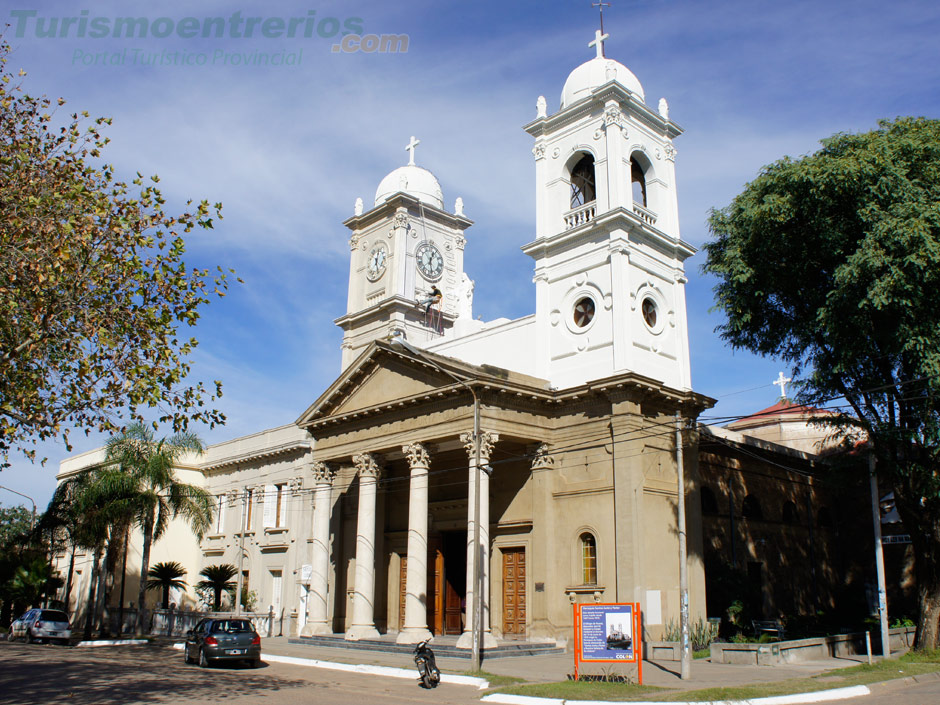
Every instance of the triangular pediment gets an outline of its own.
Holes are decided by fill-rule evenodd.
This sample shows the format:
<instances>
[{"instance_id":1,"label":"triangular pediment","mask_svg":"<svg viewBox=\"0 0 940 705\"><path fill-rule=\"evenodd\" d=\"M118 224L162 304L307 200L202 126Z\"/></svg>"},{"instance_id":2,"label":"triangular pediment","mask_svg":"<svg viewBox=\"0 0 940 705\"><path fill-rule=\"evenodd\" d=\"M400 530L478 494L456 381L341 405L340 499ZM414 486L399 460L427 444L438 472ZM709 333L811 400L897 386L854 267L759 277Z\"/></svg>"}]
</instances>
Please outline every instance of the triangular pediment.
<instances>
[{"instance_id":1,"label":"triangular pediment","mask_svg":"<svg viewBox=\"0 0 940 705\"><path fill-rule=\"evenodd\" d=\"M462 386L459 382L425 360L421 360L407 353L400 353L384 343L373 342L298 419L297 424L303 427L313 421L327 417L348 415L357 411L375 409L403 399L411 399L426 394L439 394L442 388L455 385ZM458 377L468 381L476 377L460 364L453 372ZM435 363L446 369L447 359L435 356Z\"/></svg>"}]
</instances>

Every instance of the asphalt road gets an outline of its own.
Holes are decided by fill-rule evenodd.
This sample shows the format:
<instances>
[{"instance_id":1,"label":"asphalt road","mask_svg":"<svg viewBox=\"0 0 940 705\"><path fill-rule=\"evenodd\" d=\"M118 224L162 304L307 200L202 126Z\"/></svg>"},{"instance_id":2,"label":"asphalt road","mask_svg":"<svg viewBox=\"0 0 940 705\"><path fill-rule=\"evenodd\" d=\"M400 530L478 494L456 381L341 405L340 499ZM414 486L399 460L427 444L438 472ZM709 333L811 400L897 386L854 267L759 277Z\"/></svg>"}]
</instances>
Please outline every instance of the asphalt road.
<instances>
[{"instance_id":1,"label":"asphalt road","mask_svg":"<svg viewBox=\"0 0 940 705\"><path fill-rule=\"evenodd\" d=\"M59 703L99 705L136 703L173 704L215 703L289 705L344 705L348 703L367 703L371 705L394 705L416 703L467 705L479 703L480 692L475 687L442 684L433 690L425 690L411 680L342 672L276 663L267 664L256 670L240 666L218 666L206 669L184 664L182 652L166 646L108 647L86 648L0 643L0 703L33 704Z\"/></svg>"}]
</instances>

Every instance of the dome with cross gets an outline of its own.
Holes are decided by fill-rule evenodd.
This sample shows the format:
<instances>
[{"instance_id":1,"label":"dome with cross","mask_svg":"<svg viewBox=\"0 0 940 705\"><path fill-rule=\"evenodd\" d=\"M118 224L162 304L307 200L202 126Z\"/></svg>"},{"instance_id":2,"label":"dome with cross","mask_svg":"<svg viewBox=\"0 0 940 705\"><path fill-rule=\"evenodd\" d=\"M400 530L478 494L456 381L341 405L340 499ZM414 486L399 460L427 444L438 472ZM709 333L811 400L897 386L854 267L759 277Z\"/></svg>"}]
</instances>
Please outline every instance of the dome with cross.
<instances>
[{"instance_id":1,"label":"dome with cross","mask_svg":"<svg viewBox=\"0 0 940 705\"><path fill-rule=\"evenodd\" d=\"M574 69L569 75L562 90L560 107L563 109L590 95L593 90L614 80L637 96L641 102L646 102L643 88L636 76L625 66L619 62L605 57L603 53L603 41L609 37L596 30L594 40L588 45L596 48L597 56Z\"/></svg>"},{"instance_id":2,"label":"dome with cross","mask_svg":"<svg viewBox=\"0 0 940 705\"><path fill-rule=\"evenodd\" d=\"M414 152L420 142L413 135L405 150L409 152L409 163L394 170L381 180L376 192L374 205L378 206L395 193L402 192L409 194L424 203L443 210L443 195L439 180L429 171L415 165Z\"/></svg>"}]
</instances>

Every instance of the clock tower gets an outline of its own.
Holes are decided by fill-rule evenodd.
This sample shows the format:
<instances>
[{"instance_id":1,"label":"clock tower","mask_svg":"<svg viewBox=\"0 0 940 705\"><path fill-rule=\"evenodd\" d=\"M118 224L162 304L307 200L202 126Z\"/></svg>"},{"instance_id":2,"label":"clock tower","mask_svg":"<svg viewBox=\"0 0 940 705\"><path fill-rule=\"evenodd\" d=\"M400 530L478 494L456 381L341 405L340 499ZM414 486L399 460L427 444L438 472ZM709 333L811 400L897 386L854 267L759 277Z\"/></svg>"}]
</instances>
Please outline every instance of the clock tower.
<instances>
[{"instance_id":1,"label":"clock tower","mask_svg":"<svg viewBox=\"0 0 940 705\"><path fill-rule=\"evenodd\" d=\"M350 263L347 313L334 322L344 330L341 367L346 368L370 342L399 332L414 344L425 345L435 341L452 328L458 316L458 293L463 283L464 232L472 223L463 213L462 199L457 198L453 213L445 209L440 184L431 172L415 164L415 149L420 142L413 137L406 148L409 153L409 163L392 171L379 184L372 208L364 212L362 200L357 199L354 216L343 222L350 230ZM442 294L441 302L433 305L430 314L419 302L429 296L435 286Z\"/></svg>"}]
</instances>

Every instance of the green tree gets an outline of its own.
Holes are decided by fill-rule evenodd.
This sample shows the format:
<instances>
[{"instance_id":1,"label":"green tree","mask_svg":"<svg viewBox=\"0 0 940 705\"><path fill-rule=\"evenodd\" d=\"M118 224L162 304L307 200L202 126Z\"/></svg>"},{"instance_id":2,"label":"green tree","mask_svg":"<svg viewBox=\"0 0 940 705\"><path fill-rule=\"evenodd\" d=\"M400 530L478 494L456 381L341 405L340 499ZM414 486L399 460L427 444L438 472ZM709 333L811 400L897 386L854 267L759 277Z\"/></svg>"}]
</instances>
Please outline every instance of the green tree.
<instances>
[{"instance_id":1,"label":"green tree","mask_svg":"<svg viewBox=\"0 0 940 705\"><path fill-rule=\"evenodd\" d=\"M110 439L106 447L106 462L111 468L110 472L130 478L137 488L135 501L137 522L143 532L141 575L148 576L151 545L164 534L171 518L178 517L186 522L199 539L211 525L213 513L212 495L200 487L179 482L175 477L174 468L183 455L203 453L203 443L192 433L179 433L169 438L156 440L152 428L140 423L130 426L121 434ZM146 601L146 581L141 579L138 600L138 632L143 633Z\"/></svg>"},{"instance_id":2,"label":"green tree","mask_svg":"<svg viewBox=\"0 0 940 705\"><path fill-rule=\"evenodd\" d=\"M68 429L113 431L122 425L118 420L123 413L142 421L142 409L158 409L159 421L172 424L174 432L185 431L189 422L223 423L224 415L212 407L222 388L217 380L211 394L200 381L189 385L190 355L198 343L184 331L197 324L204 305L227 290L226 272L188 268L183 258L186 249L183 235L197 228L210 229L222 205L187 202L187 213L169 215L155 176L146 181L140 174L129 184L116 179L114 167L99 161L108 139L101 132L111 119L89 120L87 113L73 113L63 126L58 125L52 100L27 94L9 68L10 46L0 41L0 439L0 441L0 466L14 447L33 457L35 441L61 435L68 447Z\"/></svg>"},{"instance_id":3,"label":"green tree","mask_svg":"<svg viewBox=\"0 0 940 705\"><path fill-rule=\"evenodd\" d=\"M202 589L211 589L214 595L213 602L213 610L217 612L221 609L221 599L223 592L236 590L237 584L232 579L237 573L237 568L231 564L219 564L205 567L199 574L205 579L199 582L196 586Z\"/></svg>"},{"instance_id":4,"label":"green tree","mask_svg":"<svg viewBox=\"0 0 940 705\"><path fill-rule=\"evenodd\" d=\"M803 374L802 401L818 405L843 398L848 405L839 420L846 441L870 439L883 485L894 490L900 514L912 537L920 602L917 642L919 648L937 648L940 619L940 306L940 121L901 117L865 134L838 134L823 141L820 151L798 160L786 158L768 166L726 208L711 212L709 223L713 238L706 246L705 271L717 276L716 302L727 318L718 330L733 347L781 358L791 364L794 376Z\"/></svg>"},{"instance_id":5,"label":"green tree","mask_svg":"<svg viewBox=\"0 0 940 705\"><path fill-rule=\"evenodd\" d=\"M186 587L187 583L181 579L187 572L184 566L178 562L160 562L149 568L148 577L146 588L150 590L158 589L162 591L162 608L167 610L169 603L169 593L171 588L181 589Z\"/></svg>"}]
</instances>

